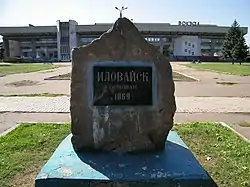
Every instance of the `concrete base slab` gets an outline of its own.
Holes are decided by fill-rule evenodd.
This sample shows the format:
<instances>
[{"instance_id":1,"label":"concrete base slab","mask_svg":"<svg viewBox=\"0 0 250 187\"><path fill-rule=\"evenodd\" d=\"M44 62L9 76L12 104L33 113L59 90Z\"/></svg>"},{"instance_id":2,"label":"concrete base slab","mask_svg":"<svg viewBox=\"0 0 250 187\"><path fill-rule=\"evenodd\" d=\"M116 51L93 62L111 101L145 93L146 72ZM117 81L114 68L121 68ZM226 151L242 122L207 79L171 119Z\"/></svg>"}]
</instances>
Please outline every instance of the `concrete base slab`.
<instances>
[{"instance_id":1,"label":"concrete base slab","mask_svg":"<svg viewBox=\"0 0 250 187\"><path fill-rule=\"evenodd\" d=\"M72 186L77 187L92 186L99 187L103 186L107 187L111 186L128 187L134 186L138 187L155 186L175 186L210 187L217 186L195 158L192 153L181 139L176 132L171 131L167 139L165 150L160 152L143 153L134 155L113 153L76 153L72 146L71 139L72 135L71 134L64 139L47 163L46 163L37 176L35 183L35 187L64 187Z\"/></svg>"}]
</instances>

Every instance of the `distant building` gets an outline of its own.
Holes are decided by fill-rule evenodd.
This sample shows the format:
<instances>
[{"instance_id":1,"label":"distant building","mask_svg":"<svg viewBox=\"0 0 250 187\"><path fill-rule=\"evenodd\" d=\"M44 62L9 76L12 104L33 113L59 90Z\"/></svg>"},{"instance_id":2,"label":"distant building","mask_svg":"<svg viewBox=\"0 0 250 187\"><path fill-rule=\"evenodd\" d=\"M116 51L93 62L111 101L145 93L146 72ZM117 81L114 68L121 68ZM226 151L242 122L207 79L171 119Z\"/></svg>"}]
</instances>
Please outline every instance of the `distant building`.
<instances>
[{"instance_id":1,"label":"distant building","mask_svg":"<svg viewBox=\"0 0 250 187\"><path fill-rule=\"evenodd\" d=\"M94 39L99 37L104 32L110 28L112 24L99 23L92 25L78 25L76 21L71 20L67 22L56 21L56 26L38 26L30 25L26 27L0 27L0 33L3 37L3 43L5 50L5 57L37 58L48 60L69 61L71 58L70 54L73 47L89 44ZM230 27L219 26L215 25L204 25L194 21L195 25L191 22L179 22L179 25L172 25L168 23L135 23L136 26L148 42L154 45L166 56L183 57L213 56L221 51L225 35ZM245 27L241 27L244 34L247 34L249 28Z\"/></svg>"},{"instance_id":2,"label":"distant building","mask_svg":"<svg viewBox=\"0 0 250 187\"><path fill-rule=\"evenodd\" d=\"M3 42L0 42L0 59L1 61L4 57L4 53Z\"/></svg>"}]
</instances>

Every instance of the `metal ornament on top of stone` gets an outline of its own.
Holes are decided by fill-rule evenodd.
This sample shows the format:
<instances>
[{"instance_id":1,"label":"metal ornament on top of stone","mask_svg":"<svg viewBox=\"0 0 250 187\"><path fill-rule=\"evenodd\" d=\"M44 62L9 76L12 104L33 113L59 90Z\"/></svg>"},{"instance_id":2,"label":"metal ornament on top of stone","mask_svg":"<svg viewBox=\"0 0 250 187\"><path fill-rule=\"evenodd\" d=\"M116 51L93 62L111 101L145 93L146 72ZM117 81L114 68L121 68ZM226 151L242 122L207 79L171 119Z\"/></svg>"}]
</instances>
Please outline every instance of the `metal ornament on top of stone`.
<instances>
[{"instance_id":1,"label":"metal ornament on top of stone","mask_svg":"<svg viewBox=\"0 0 250 187\"><path fill-rule=\"evenodd\" d=\"M132 22L126 18L119 18L110 30L105 33L99 38L88 45L76 48L72 52L71 98L70 102L72 141L73 146L76 151L111 151L127 153L156 150L164 149L167 136L173 125L173 117L176 110L176 106L174 92L175 89L173 79L171 66L168 60L152 45L146 41Z\"/></svg>"}]
</instances>

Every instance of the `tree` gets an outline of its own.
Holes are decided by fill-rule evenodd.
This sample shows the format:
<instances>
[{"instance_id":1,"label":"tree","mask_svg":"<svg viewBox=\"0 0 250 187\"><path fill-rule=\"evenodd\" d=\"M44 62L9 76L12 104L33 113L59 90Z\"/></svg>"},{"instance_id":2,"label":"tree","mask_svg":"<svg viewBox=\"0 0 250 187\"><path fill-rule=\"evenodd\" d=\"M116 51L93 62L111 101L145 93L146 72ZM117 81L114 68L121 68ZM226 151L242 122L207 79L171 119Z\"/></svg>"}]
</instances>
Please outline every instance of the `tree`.
<instances>
[{"instance_id":1,"label":"tree","mask_svg":"<svg viewBox=\"0 0 250 187\"><path fill-rule=\"evenodd\" d=\"M231 27L226 35L225 40L223 44L223 47L222 52L224 57L233 59L233 62L232 62L234 65L234 60L245 60L246 56L245 55L247 52L248 47L246 46L246 42L243 34L240 28L240 26L239 24L235 19Z\"/></svg>"},{"instance_id":2,"label":"tree","mask_svg":"<svg viewBox=\"0 0 250 187\"><path fill-rule=\"evenodd\" d=\"M247 58L248 51L248 47L245 40L243 33L242 33L237 43L232 50L232 57L241 63L242 62Z\"/></svg>"}]
</instances>

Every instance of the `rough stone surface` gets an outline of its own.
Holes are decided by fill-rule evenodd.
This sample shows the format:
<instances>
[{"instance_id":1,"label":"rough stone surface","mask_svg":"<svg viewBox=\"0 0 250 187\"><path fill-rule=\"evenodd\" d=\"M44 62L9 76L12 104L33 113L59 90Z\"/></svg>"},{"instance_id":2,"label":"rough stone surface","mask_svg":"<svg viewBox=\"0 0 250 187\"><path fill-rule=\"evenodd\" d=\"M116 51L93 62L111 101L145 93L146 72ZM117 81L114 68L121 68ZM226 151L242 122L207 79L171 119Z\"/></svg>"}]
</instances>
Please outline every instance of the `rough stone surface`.
<instances>
[{"instance_id":1,"label":"rough stone surface","mask_svg":"<svg viewBox=\"0 0 250 187\"><path fill-rule=\"evenodd\" d=\"M71 140L76 151L87 150L98 151L135 152L163 149L168 134L173 125L173 119L176 108L174 93L174 85L171 66L168 60L161 54L157 50L154 46L146 42L132 22L125 18L120 18L115 23L111 29L105 33L98 39L93 41L91 44L77 48L72 51L72 69L71 92L70 106L71 118L71 129L73 136ZM114 107L89 107L88 102L88 64L95 62L104 62L107 61L116 61L118 66L120 61L134 62L132 61L153 62L156 68L157 88L157 106L151 110L146 110L142 107L136 108L132 106L128 108Z\"/></svg>"}]
</instances>

